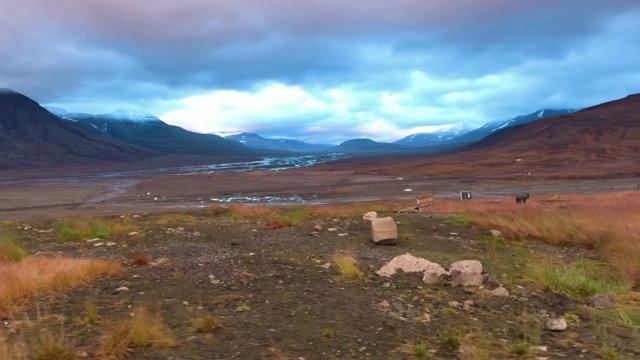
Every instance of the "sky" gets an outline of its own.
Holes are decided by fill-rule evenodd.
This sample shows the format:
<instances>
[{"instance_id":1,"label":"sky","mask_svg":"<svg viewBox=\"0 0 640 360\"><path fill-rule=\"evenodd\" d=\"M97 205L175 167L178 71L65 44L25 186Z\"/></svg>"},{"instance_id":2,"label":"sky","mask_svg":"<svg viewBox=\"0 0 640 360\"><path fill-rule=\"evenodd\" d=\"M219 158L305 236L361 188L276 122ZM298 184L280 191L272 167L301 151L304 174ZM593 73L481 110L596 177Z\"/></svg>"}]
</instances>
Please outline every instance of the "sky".
<instances>
[{"instance_id":1,"label":"sky","mask_svg":"<svg viewBox=\"0 0 640 360\"><path fill-rule=\"evenodd\" d=\"M0 86L26 94L43 105L61 107L71 112L108 113L120 108L147 110L166 122L195 132L253 132L268 138L296 139L312 143L336 143L360 137L388 143L412 134L460 126L474 129L490 121L505 120L545 108L583 108L640 92L640 1L630 0L248 0L0 0Z\"/></svg>"}]
</instances>

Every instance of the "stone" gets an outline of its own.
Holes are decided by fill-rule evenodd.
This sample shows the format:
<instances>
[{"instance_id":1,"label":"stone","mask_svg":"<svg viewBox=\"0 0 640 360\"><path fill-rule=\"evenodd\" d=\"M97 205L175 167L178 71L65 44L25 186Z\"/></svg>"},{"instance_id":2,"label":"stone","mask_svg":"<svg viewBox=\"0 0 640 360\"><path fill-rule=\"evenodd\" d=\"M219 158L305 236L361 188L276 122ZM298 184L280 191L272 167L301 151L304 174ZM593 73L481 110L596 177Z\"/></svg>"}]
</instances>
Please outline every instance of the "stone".
<instances>
[{"instance_id":1,"label":"stone","mask_svg":"<svg viewBox=\"0 0 640 360\"><path fill-rule=\"evenodd\" d=\"M108 242L107 241L106 246L111 247L111 246L115 246L118 244L114 242Z\"/></svg>"},{"instance_id":2,"label":"stone","mask_svg":"<svg viewBox=\"0 0 640 360\"><path fill-rule=\"evenodd\" d=\"M138 235L138 232L134 231L132 232L131 232L127 235L132 236Z\"/></svg>"},{"instance_id":3,"label":"stone","mask_svg":"<svg viewBox=\"0 0 640 360\"><path fill-rule=\"evenodd\" d=\"M567 323L565 319L561 317L557 318L552 318L548 319L545 323L545 329L551 331L555 331L559 332L564 331L567 329Z\"/></svg>"},{"instance_id":4,"label":"stone","mask_svg":"<svg viewBox=\"0 0 640 360\"><path fill-rule=\"evenodd\" d=\"M492 229L490 232L491 236L495 238L499 238L502 237L502 232L500 230Z\"/></svg>"},{"instance_id":5,"label":"stone","mask_svg":"<svg viewBox=\"0 0 640 360\"><path fill-rule=\"evenodd\" d=\"M321 225L315 225L314 228L315 231L319 232L323 230L323 229Z\"/></svg>"},{"instance_id":6,"label":"stone","mask_svg":"<svg viewBox=\"0 0 640 360\"><path fill-rule=\"evenodd\" d=\"M508 297L509 295L509 293L507 289L501 286L491 291L492 295L498 297Z\"/></svg>"},{"instance_id":7,"label":"stone","mask_svg":"<svg viewBox=\"0 0 640 360\"><path fill-rule=\"evenodd\" d=\"M449 271L451 275L451 287L460 286L479 286L483 284L484 280L482 264L476 260L463 260L451 264Z\"/></svg>"},{"instance_id":8,"label":"stone","mask_svg":"<svg viewBox=\"0 0 640 360\"><path fill-rule=\"evenodd\" d=\"M117 292L121 292L130 291L130 289L128 287L124 286L120 287L116 289Z\"/></svg>"},{"instance_id":9,"label":"stone","mask_svg":"<svg viewBox=\"0 0 640 360\"><path fill-rule=\"evenodd\" d=\"M372 212L367 212L367 213L363 215L363 219L368 221L372 221L373 219L377 219L378 216L376 212L374 211L370 211Z\"/></svg>"},{"instance_id":10,"label":"stone","mask_svg":"<svg viewBox=\"0 0 640 360\"><path fill-rule=\"evenodd\" d=\"M371 220L372 230L372 240L375 244L384 245L392 245L397 243L397 226L393 218L389 217L385 217Z\"/></svg>"},{"instance_id":11,"label":"stone","mask_svg":"<svg viewBox=\"0 0 640 360\"><path fill-rule=\"evenodd\" d=\"M379 276L388 277L392 276L399 269L406 273L410 273L414 272L423 273L423 277L422 279L425 283L432 284L436 283L448 275L448 272L438 264L434 263L422 258L415 257L408 253L396 257L376 272Z\"/></svg>"},{"instance_id":12,"label":"stone","mask_svg":"<svg viewBox=\"0 0 640 360\"><path fill-rule=\"evenodd\" d=\"M590 297L589 300L589 304L590 306L602 309L611 309L615 307L615 301L614 297L610 294L604 294L600 293L602 294L597 294Z\"/></svg>"}]
</instances>

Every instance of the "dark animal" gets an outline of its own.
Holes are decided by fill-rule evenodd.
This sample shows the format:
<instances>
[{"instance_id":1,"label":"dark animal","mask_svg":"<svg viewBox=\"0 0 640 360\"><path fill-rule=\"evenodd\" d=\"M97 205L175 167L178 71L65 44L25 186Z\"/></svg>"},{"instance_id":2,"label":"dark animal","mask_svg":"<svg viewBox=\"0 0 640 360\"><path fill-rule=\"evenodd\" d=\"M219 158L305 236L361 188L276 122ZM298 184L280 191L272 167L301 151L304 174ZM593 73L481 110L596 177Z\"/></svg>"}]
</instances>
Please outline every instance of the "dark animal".
<instances>
[{"instance_id":1,"label":"dark animal","mask_svg":"<svg viewBox=\"0 0 640 360\"><path fill-rule=\"evenodd\" d=\"M527 201L530 197L529 193L525 193L516 196L516 203L526 203Z\"/></svg>"}]
</instances>

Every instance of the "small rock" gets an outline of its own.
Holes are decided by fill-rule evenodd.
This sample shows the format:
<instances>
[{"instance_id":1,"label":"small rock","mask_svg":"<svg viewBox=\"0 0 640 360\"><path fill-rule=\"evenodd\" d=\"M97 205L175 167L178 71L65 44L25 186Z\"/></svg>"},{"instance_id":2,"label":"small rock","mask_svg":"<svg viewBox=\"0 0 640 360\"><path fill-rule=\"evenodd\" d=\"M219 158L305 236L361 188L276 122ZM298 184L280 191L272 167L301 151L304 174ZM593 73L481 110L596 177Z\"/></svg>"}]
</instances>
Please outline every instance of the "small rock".
<instances>
[{"instance_id":1,"label":"small rock","mask_svg":"<svg viewBox=\"0 0 640 360\"><path fill-rule=\"evenodd\" d=\"M378 306L383 307L389 307L391 306L389 302L386 300L382 300L379 304L378 302Z\"/></svg>"},{"instance_id":2,"label":"small rock","mask_svg":"<svg viewBox=\"0 0 640 360\"><path fill-rule=\"evenodd\" d=\"M382 287L384 288L388 288L391 287L391 283L390 282L387 282L383 283Z\"/></svg>"},{"instance_id":3,"label":"small rock","mask_svg":"<svg viewBox=\"0 0 640 360\"><path fill-rule=\"evenodd\" d=\"M610 294L596 294L589 298L589 304L590 306L602 309L611 309L615 307L615 301L614 297Z\"/></svg>"},{"instance_id":4,"label":"small rock","mask_svg":"<svg viewBox=\"0 0 640 360\"><path fill-rule=\"evenodd\" d=\"M328 263L325 263L319 266L322 267L324 269L329 269L332 265L333 264L326 262Z\"/></svg>"},{"instance_id":5,"label":"small rock","mask_svg":"<svg viewBox=\"0 0 640 360\"><path fill-rule=\"evenodd\" d=\"M322 226L320 225L315 225L314 228L315 231L319 231L318 232L323 230Z\"/></svg>"},{"instance_id":6,"label":"small rock","mask_svg":"<svg viewBox=\"0 0 640 360\"><path fill-rule=\"evenodd\" d=\"M97 243L95 243L94 246L95 247L103 246L105 244L101 242Z\"/></svg>"},{"instance_id":7,"label":"small rock","mask_svg":"<svg viewBox=\"0 0 640 360\"><path fill-rule=\"evenodd\" d=\"M132 236L138 235L138 232L134 231L135 232L131 232L127 235Z\"/></svg>"},{"instance_id":8,"label":"small rock","mask_svg":"<svg viewBox=\"0 0 640 360\"><path fill-rule=\"evenodd\" d=\"M497 297L508 297L509 295L509 293L507 289L501 286L491 291L492 295L496 296Z\"/></svg>"},{"instance_id":9,"label":"small rock","mask_svg":"<svg viewBox=\"0 0 640 360\"><path fill-rule=\"evenodd\" d=\"M117 245L117 243L113 242L107 242L106 245L107 246L109 247Z\"/></svg>"},{"instance_id":10,"label":"small rock","mask_svg":"<svg viewBox=\"0 0 640 360\"><path fill-rule=\"evenodd\" d=\"M134 215L131 217L136 218L140 218L143 216L139 215Z\"/></svg>"},{"instance_id":11,"label":"small rock","mask_svg":"<svg viewBox=\"0 0 640 360\"><path fill-rule=\"evenodd\" d=\"M494 229L493 229L489 231L491 232L490 233L492 237L497 238L502 237L502 232L498 230Z\"/></svg>"},{"instance_id":12,"label":"small rock","mask_svg":"<svg viewBox=\"0 0 640 360\"><path fill-rule=\"evenodd\" d=\"M92 238L94 239L89 239L85 241L88 243L93 242L101 240L100 238Z\"/></svg>"},{"instance_id":13,"label":"small rock","mask_svg":"<svg viewBox=\"0 0 640 360\"><path fill-rule=\"evenodd\" d=\"M337 228L328 228L327 230L330 232L334 232L338 230Z\"/></svg>"},{"instance_id":14,"label":"small rock","mask_svg":"<svg viewBox=\"0 0 640 360\"><path fill-rule=\"evenodd\" d=\"M531 349L535 351L544 352L545 352L549 349L548 348L547 346L532 346Z\"/></svg>"},{"instance_id":15,"label":"small rock","mask_svg":"<svg viewBox=\"0 0 640 360\"><path fill-rule=\"evenodd\" d=\"M566 320L564 318L560 317L561 318L554 318L548 319L545 323L545 329L551 331L556 331L560 332L566 330L568 325L567 324Z\"/></svg>"},{"instance_id":16,"label":"small rock","mask_svg":"<svg viewBox=\"0 0 640 360\"><path fill-rule=\"evenodd\" d=\"M121 292L130 291L130 289L128 287L124 286L120 287L116 289L117 292Z\"/></svg>"}]
</instances>

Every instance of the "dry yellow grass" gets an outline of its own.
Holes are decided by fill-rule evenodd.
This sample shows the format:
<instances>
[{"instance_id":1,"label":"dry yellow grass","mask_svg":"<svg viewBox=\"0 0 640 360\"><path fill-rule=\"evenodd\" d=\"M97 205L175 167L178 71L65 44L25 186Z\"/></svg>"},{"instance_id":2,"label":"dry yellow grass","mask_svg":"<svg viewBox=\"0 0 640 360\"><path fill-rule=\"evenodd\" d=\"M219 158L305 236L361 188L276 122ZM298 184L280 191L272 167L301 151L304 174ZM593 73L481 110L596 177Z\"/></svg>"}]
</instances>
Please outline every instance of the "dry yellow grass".
<instances>
[{"instance_id":1,"label":"dry yellow grass","mask_svg":"<svg viewBox=\"0 0 640 360\"><path fill-rule=\"evenodd\" d=\"M337 269L341 276L342 277L349 280L355 280L360 279L364 277L364 273L360 268L358 263L356 259L351 256L347 255L335 255L333 259Z\"/></svg>"},{"instance_id":2,"label":"dry yellow grass","mask_svg":"<svg viewBox=\"0 0 640 360\"><path fill-rule=\"evenodd\" d=\"M107 323L105 327L101 338L98 352L101 359L120 359L125 357L132 352L135 348L156 347L164 348L177 346L178 344L158 313L152 313L143 307L135 309L132 317L122 320Z\"/></svg>"},{"instance_id":3,"label":"dry yellow grass","mask_svg":"<svg viewBox=\"0 0 640 360\"><path fill-rule=\"evenodd\" d=\"M99 260L86 259L28 257L18 263L0 264L0 313L0 317L6 316L22 307L29 299L44 293L63 291L86 283L101 276L111 276L121 274L125 269L118 263Z\"/></svg>"},{"instance_id":4,"label":"dry yellow grass","mask_svg":"<svg viewBox=\"0 0 640 360\"><path fill-rule=\"evenodd\" d=\"M441 203L437 205L439 210L468 216L472 225L484 230L497 229L503 232L504 236L516 239L532 238L541 240L554 245L575 245L597 250L603 260L607 260L617 272L636 288L640 288L640 222L640 192L621 192L604 194L549 196L534 200L528 204L515 204L515 200L475 200L468 202L455 202Z\"/></svg>"}]
</instances>

